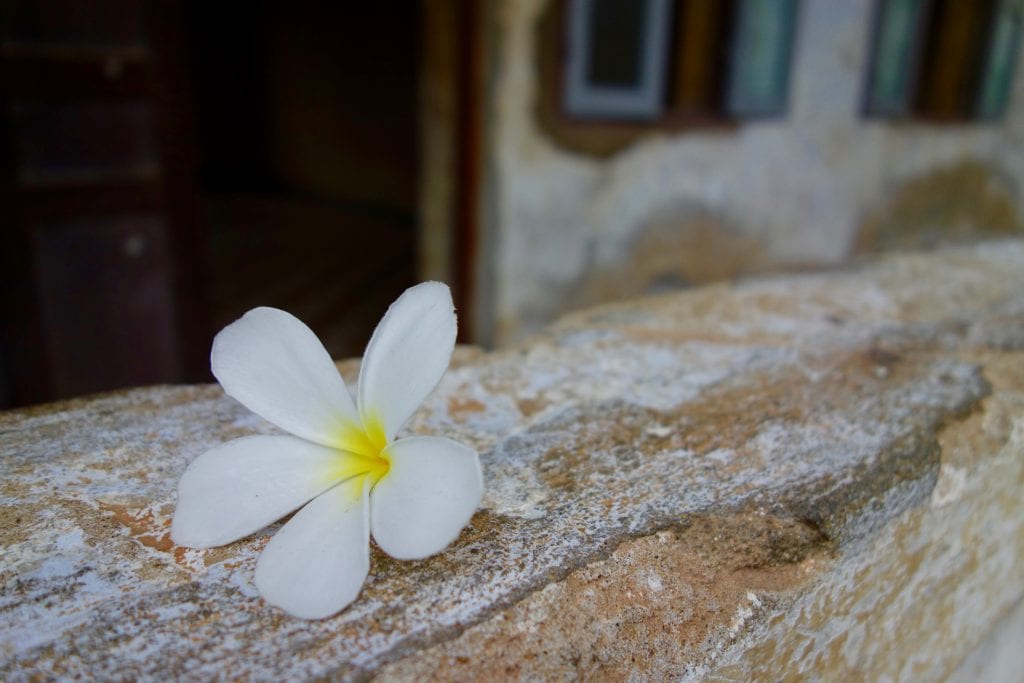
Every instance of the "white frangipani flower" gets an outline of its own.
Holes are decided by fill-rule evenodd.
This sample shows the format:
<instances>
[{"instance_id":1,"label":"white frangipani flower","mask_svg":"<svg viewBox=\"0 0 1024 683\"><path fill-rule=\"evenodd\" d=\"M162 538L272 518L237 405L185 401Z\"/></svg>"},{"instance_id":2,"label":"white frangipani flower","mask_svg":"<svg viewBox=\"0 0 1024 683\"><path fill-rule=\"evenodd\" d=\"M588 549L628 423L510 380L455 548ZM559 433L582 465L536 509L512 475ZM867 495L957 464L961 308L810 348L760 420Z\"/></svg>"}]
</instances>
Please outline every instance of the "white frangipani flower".
<instances>
[{"instance_id":1,"label":"white frangipani flower","mask_svg":"<svg viewBox=\"0 0 1024 683\"><path fill-rule=\"evenodd\" d=\"M323 345L306 325L290 314L273 308L255 308L216 336L211 355L212 370L225 392L259 415L293 435L256 435L234 440L199 456L181 476L171 536L178 545L201 548L223 545L249 535L301 507L267 544L256 565L255 585L267 601L300 618L323 618L340 611L357 597L369 571L369 534L383 551L398 559L418 559L437 553L455 539L480 503L483 485L478 456L473 449L448 439L423 436L394 439L396 433L440 380L449 363L456 336L456 320L449 290L443 283L427 282L408 289L392 304L374 332L363 357L355 402Z\"/></svg>"}]
</instances>

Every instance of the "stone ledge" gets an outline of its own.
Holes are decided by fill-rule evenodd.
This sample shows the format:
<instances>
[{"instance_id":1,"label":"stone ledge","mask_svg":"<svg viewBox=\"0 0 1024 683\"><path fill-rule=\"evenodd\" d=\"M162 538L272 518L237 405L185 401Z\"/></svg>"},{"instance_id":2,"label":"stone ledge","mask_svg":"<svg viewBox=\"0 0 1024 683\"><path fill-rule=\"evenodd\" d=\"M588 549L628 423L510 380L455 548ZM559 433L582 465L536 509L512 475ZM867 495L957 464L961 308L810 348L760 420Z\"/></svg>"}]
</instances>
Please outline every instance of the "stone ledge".
<instances>
[{"instance_id":1,"label":"stone ledge","mask_svg":"<svg viewBox=\"0 0 1024 683\"><path fill-rule=\"evenodd\" d=\"M453 368L407 430L453 435L480 450L488 489L480 512L448 551L422 562L396 562L375 550L364 593L347 611L325 622L295 621L261 602L251 583L255 559L274 528L224 548L202 551L174 547L167 534L179 474L202 450L240 435L273 430L213 386L147 388L0 414L1 671L7 679L60 676L140 678L207 677L218 673L241 678L470 678L680 676L729 680L815 675L936 679L950 673L1024 593L1024 276L1024 242L1008 241L926 254L897 255L834 273L765 278L593 309L570 316L515 348L488 354L461 348Z\"/></svg>"}]
</instances>

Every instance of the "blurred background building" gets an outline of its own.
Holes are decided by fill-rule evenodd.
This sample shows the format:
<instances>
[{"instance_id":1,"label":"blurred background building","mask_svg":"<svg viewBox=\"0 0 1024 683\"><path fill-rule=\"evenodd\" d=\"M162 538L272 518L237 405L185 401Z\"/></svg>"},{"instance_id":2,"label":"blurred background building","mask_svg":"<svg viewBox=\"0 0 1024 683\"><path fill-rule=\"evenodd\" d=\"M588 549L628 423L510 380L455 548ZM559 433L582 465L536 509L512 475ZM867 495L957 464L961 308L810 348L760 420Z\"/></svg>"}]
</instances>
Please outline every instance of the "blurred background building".
<instances>
[{"instance_id":1,"label":"blurred background building","mask_svg":"<svg viewBox=\"0 0 1024 683\"><path fill-rule=\"evenodd\" d=\"M1020 47L1024 2L1013 0L450 0L395 3L252 2L245 5L173 0L6 0L0 7L0 144L2 148L0 407L137 384L207 380L212 333L257 304L287 308L312 326L335 357L358 355L389 301L417 279L442 279L453 286L464 340L495 346L515 341L572 307L773 270L827 266L859 253L1024 232L1024 71Z\"/></svg>"}]
</instances>

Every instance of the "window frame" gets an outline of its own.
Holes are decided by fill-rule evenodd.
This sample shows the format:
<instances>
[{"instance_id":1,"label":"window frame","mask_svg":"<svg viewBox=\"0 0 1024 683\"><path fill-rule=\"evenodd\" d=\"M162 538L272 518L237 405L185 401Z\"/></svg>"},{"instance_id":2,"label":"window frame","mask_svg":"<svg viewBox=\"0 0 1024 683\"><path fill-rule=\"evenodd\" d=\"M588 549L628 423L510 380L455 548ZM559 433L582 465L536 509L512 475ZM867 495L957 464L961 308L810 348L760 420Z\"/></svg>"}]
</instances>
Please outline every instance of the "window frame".
<instances>
[{"instance_id":1,"label":"window frame","mask_svg":"<svg viewBox=\"0 0 1024 683\"><path fill-rule=\"evenodd\" d=\"M868 119L952 124L997 121L1006 113L1024 32L1024 4L1019 0L992 0L988 6L953 3L967 0L875 0L871 30L869 59L864 84L861 112ZM884 71L897 72L898 84L885 93ZM910 18L898 26L885 24L904 7ZM886 34L898 30L902 34L895 39ZM902 40L899 46L891 44L892 40Z\"/></svg>"},{"instance_id":2,"label":"window frame","mask_svg":"<svg viewBox=\"0 0 1024 683\"><path fill-rule=\"evenodd\" d=\"M608 120L645 121L657 119L663 114L665 107L665 89L669 68L668 53L672 13L670 0L635 0L636 4L645 4L645 19L641 41L640 78L634 87L591 83L587 77L591 57L590 13L594 5L586 0L568 0L568 43L565 64L563 109L571 117L592 120Z\"/></svg>"}]
</instances>

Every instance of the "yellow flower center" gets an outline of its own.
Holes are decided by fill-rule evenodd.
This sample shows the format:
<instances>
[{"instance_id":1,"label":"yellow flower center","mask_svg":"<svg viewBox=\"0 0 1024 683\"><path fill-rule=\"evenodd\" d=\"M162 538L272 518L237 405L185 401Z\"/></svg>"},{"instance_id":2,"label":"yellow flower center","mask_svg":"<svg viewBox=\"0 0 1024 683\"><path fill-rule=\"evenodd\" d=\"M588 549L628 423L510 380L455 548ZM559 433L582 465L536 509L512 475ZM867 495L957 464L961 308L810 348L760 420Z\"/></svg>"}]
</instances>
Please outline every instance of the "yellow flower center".
<instances>
[{"instance_id":1,"label":"yellow flower center","mask_svg":"<svg viewBox=\"0 0 1024 683\"><path fill-rule=\"evenodd\" d=\"M377 415L369 415L363 424L345 423L341 428L335 442L335 446L339 451L339 457L326 475L333 481L339 481L362 475L371 477L371 486L375 484L389 472L390 462L385 453L388 442L382 423Z\"/></svg>"}]
</instances>

